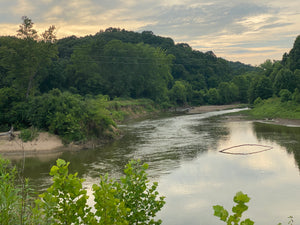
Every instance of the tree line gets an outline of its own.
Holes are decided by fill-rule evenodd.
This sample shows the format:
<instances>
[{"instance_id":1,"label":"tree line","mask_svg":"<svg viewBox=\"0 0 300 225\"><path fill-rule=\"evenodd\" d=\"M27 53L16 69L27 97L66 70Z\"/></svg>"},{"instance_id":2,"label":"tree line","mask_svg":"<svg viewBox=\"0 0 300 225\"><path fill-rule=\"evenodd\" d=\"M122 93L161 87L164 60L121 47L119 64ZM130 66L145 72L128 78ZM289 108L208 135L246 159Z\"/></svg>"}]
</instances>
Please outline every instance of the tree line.
<instances>
[{"instance_id":1,"label":"tree line","mask_svg":"<svg viewBox=\"0 0 300 225\"><path fill-rule=\"evenodd\" d=\"M171 38L154 35L152 31L144 31L140 33L117 28L110 28L92 35L79 38L72 36L57 40L55 26L51 26L40 36L34 28L34 24L31 19L25 16L16 36L0 36L0 128L5 131L13 124L18 128L33 126L53 132L57 134L73 133L80 130L81 134L74 139L81 139L87 136L91 129L97 135L104 132L102 127L115 126L103 104L94 103L121 98L139 99L144 98L149 99L164 108L175 106L212 104L226 104L235 102L252 103L257 99L265 99L275 95L287 100L299 99L300 69L300 38L297 37L293 49L288 53L284 53L282 61L274 61L268 60L258 67L243 64L239 62L231 62L217 56L211 51L204 53L193 49L186 43L175 44ZM102 118L96 118L96 112L105 112Z\"/></svg>"}]
</instances>

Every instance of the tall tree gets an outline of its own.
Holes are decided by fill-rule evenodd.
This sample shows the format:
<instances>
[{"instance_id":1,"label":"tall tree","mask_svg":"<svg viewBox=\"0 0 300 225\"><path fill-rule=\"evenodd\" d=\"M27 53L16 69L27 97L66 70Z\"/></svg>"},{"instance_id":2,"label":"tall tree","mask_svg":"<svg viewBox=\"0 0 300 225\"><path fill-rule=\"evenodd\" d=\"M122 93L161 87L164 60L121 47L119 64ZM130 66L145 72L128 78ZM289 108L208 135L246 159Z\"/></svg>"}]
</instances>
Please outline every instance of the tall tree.
<instances>
[{"instance_id":1,"label":"tall tree","mask_svg":"<svg viewBox=\"0 0 300 225\"><path fill-rule=\"evenodd\" d=\"M300 34L296 39L294 43L293 47L290 52L289 54L290 64L290 69L293 71L297 69L300 69Z\"/></svg>"},{"instance_id":2,"label":"tall tree","mask_svg":"<svg viewBox=\"0 0 300 225\"><path fill-rule=\"evenodd\" d=\"M35 40L38 39L38 35L36 30L32 28L34 24L31 19L26 16L24 16L22 17L23 23L19 26L19 30L17 32L17 36L18 36L23 39L31 39Z\"/></svg>"},{"instance_id":3,"label":"tall tree","mask_svg":"<svg viewBox=\"0 0 300 225\"><path fill-rule=\"evenodd\" d=\"M19 64L15 66L21 68L21 72L19 68L17 73L15 73L16 79L20 79L25 83L27 83L26 98L29 96L35 84L34 83L37 77L39 70L43 67L47 66L51 63L53 58L57 57L57 48L54 42L56 38L55 35L55 26L51 26L42 36L42 39L39 39L37 32L33 27L34 23L28 17L24 16L22 25L20 25L20 29L17 31L17 35L21 38L20 42L21 46L19 44L18 48L14 48L14 46L9 46L14 50L17 55L18 60ZM16 62L11 62L9 63L13 64Z\"/></svg>"},{"instance_id":4,"label":"tall tree","mask_svg":"<svg viewBox=\"0 0 300 225\"><path fill-rule=\"evenodd\" d=\"M277 74L274 81L273 86L275 93L276 94L278 95L280 91L280 90L285 89L290 90L288 91L293 92L297 86L297 82L296 77L293 72L288 69L284 68L283 67Z\"/></svg>"}]
</instances>

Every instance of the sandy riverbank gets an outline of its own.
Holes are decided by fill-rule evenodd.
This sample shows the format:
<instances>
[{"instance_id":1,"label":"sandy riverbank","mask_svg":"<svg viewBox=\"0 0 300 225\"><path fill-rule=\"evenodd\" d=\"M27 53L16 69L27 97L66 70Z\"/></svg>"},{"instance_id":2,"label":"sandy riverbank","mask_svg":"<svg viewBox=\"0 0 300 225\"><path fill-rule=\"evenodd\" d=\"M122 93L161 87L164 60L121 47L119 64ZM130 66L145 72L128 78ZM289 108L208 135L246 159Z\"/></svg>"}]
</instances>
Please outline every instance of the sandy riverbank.
<instances>
[{"instance_id":1,"label":"sandy riverbank","mask_svg":"<svg viewBox=\"0 0 300 225\"><path fill-rule=\"evenodd\" d=\"M38 153L36 152L43 153L56 152L61 151L65 148L66 148L59 137L48 133L47 132L43 132L39 133L39 136L32 141L28 142L22 142L22 140L17 136L19 136L19 132L14 132L15 137L13 140L9 140L9 136L1 136L0 139L0 153L3 154L19 154L24 152L29 153Z\"/></svg>"}]
</instances>

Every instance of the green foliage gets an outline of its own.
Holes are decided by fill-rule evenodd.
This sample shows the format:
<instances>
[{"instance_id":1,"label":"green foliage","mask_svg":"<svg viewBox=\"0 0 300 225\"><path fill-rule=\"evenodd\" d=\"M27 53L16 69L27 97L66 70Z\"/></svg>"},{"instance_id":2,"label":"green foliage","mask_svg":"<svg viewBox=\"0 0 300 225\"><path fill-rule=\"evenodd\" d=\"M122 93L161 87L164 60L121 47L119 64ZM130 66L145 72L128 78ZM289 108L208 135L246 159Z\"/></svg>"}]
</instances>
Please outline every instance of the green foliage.
<instances>
[{"instance_id":1,"label":"green foliage","mask_svg":"<svg viewBox=\"0 0 300 225\"><path fill-rule=\"evenodd\" d=\"M61 93L58 89L54 89L48 93L40 96L35 97L31 97L28 102L28 109L27 113L29 122L36 127L43 129L48 130L53 133L61 136L66 142L73 141L78 141L84 139L85 137L84 129L83 129L86 112L86 108L84 102L81 97L77 95L73 95L67 92Z\"/></svg>"},{"instance_id":2,"label":"green foliage","mask_svg":"<svg viewBox=\"0 0 300 225\"><path fill-rule=\"evenodd\" d=\"M295 41L292 49L291 50L289 54L289 59L290 69L293 71L297 69L300 69L300 35L298 35Z\"/></svg>"},{"instance_id":3,"label":"green foliage","mask_svg":"<svg viewBox=\"0 0 300 225\"><path fill-rule=\"evenodd\" d=\"M292 96L293 101L297 102L295 103L300 103L300 93L298 88L296 88Z\"/></svg>"},{"instance_id":4,"label":"green foliage","mask_svg":"<svg viewBox=\"0 0 300 225\"><path fill-rule=\"evenodd\" d=\"M27 98L37 92L40 80L42 79L44 74L42 71L51 65L53 59L57 58L57 46L49 40L49 34L46 40L38 40L37 30L33 29L33 24L32 20L25 16L22 18L23 22L18 31L18 35L20 39L13 37L0 37L0 66L6 69L6 80L9 84L17 89L22 98Z\"/></svg>"},{"instance_id":5,"label":"green foliage","mask_svg":"<svg viewBox=\"0 0 300 225\"><path fill-rule=\"evenodd\" d=\"M117 197L123 202L125 202L125 207L129 208L130 212L126 216L127 221L131 224L161 224L161 220L154 221L157 212L161 210L161 209L165 203L164 198L166 197L158 197L159 194L157 190L158 183L154 182L151 186L148 186L149 181L147 177L146 170L149 166L146 164L141 164L140 160L135 161L131 160L126 166L124 171L126 175L119 180L121 180L119 184L117 184Z\"/></svg>"},{"instance_id":6,"label":"green foliage","mask_svg":"<svg viewBox=\"0 0 300 225\"><path fill-rule=\"evenodd\" d=\"M107 94L112 97L118 97L149 98L158 102L166 97L167 86L172 79L170 71L170 66L172 62L172 56L167 54L160 49L149 46L141 43L137 44L125 43L119 40L112 40L106 43L101 38L95 42L90 42L90 44L82 46L74 51L71 57L71 63L67 67L67 74L69 81L69 85L78 89L81 94Z\"/></svg>"},{"instance_id":7,"label":"green foliage","mask_svg":"<svg viewBox=\"0 0 300 225\"><path fill-rule=\"evenodd\" d=\"M151 187L145 171L148 167L147 163L142 165L140 161L135 161L131 160L126 166L124 172L125 176L121 177L119 182L112 180L108 180L107 175L101 178L100 185L93 185L95 200L96 215L104 219L100 219L101 224L161 224L161 220L155 221L156 212L160 211L164 204L165 204L164 197L158 197L159 194L157 190L158 183L154 182Z\"/></svg>"},{"instance_id":8,"label":"green foliage","mask_svg":"<svg viewBox=\"0 0 300 225\"><path fill-rule=\"evenodd\" d=\"M9 161L4 159L0 155L0 218L0 224L38 224L38 220L35 217L39 214L32 207L32 198L30 197L31 191L28 184L28 180L22 180L22 185L19 186L18 173L15 167L13 167Z\"/></svg>"},{"instance_id":9,"label":"green foliage","mask_svg":"<svg viewBox=\"0 0 300 225\"><path fill-rule=\"evenodd\" d=\"M100 177L100 181L99 186L95 184L93 186L95 206L96 211L95 215L101 218L99 224L108 225L125 225L130 223L126 220L126 216L131 210L125 206L125 202L121 201L116 196L117 192L116 185L115 181L109 180L107 175Z\"/></svg>"},{"instance_id":10,"label":"green foliage","mask_svg":"<svg viewBox=\"0 0 300 225\"><path fill-rule=\"evenodd\" d=\"M220 95L218 89L214 88L210 88L207 93L208 103L214 105L219 104L220 102Z\"/></svg>"},{"instance_id":11,"label":"green foliage","mask_svg":"<svg viewBox=\"0 0 300 225\"><path fill-rule=\"evenodd\" d=\"M289 90L285 89L281 89L279 93L279 94L281 101L282 102L286 102L290 100L291 100L292 96L292 94Z\"/></svg>"},{"instance_id":12,"label":"green foliage","mask_svg":"<svg viewBox=\"0 0 300 225\"><path fill-rule=\"evenodd\" d=\"M254 118L258 119L273 118L277 118L296 119L300 119L300 104L294 101L282 102L281 103L281 99L277 98L271 98L266 100L265 101L264 99L263 104L256 104L253 109L243 112L244 113L249 115Z\"/></svg>"},{"instance_id":13,"label":"green foliage","mask_svg":"<svg viewBox=\"0 0 300 225\"><path fill-rule=\"evenodd\" d=\"M296 78L293 72L288 69L284 68L277 73L277 74L275 78L273 86L275 93L276 94L278 95L281 89L286 89L291 92L293 92L296 87L297 83L296 82Z\"/></svg>"},{"instance_id":14,"label":"green foliage","mask_svg":"<svg viewBox=\"0 0 300 225\"><path fill-rule=\"evenodd\" d=\"M237 192L233 199L233 200L236 204L232 209L233 214L229 215L228 211L222 206L218 205L213 206L214 211L214 215L218 217L228 225L253 225L254 223L252 220L248 219L241 221L242 216L244 212L248 209L248 206L244 203L249 203L250 199L247 195L242 193L243 192Z\"/></svg>"},{"instance_id":15,"label":"green foliage","mask_svg":"<svg viewBox=\"0 0 300 225\"><path fill-rule=\"evenodd\" d=\"M31 128L21 130L20 135L19 134L20 139L24 142L31 141L37 137L38 137L38 130L36 128L32 127L29 127Z\"/></svg>"},{"instance_id":16,"label":"green foliage","mask_svg":"<svg viewBox=\"0 0 300 225\"><path fill-rule=\"evenodd\" d=\"M257 98L256 98L253 104L256 105L257 105L263 102L263 100L259 97Z\"/></svg>"},{"instance_id":17,"label":"green foliage","mask_svg":"<svg viewBox=\"0 0 300 225\"><path fill-rule=\"evenodd\" d=\"M219 95L221 104L228 104L238 100L239 93L239 89L238 88L234 83L222 82L221 82L218 87Z\"/></svg>"},{"instance_id":18,"label":"green foliage","mask_svg":"<svg viewBox=\"0 0 300 225\"><path fill-rule=\"evenodd\" d=\"M272 97L273 93L272 84L271 80L268 77L264 76L260 76L262 77L257 77L253 79L248 91L248 98L250 103L253 103L255 99L259 97L262 99L267 99L271 97Z\"/></svg>"},{"instance_id":19,"label":"green foliage","mask_svg":"<svg viewBox=\"0 0 300 225\"><path fill-rule=\"evenodd\" d=\"M154 221L156 214L165 204L164 197L158 197L159 193L156 189L158 184L155 182L150 186L148 186L149 181L145 171L149 166L146 164L141 165L140 161L130 161L125 168L125 176L120 178L120 182L109 180L107 175L101 176L99 185L93 184L95 207L95 212L92 212L87 203L88 198L86 190L83 189L82 184L84 180L77 177L77 173L73 174L69 174L68 169L69 164L61 159L57 159L57 165L51 168L50 174L53 178L53 184L46 192L40 195L40 199L36 201L39 209L47 223L54 224L101 224L105 225L116 224L122 225L129 224L161 224L160 220Z\"/></svg>"},{"instance_id":20,"label":"green foliage","mask_svg":"<svg viewBox=\"0 0 300 225\"><path fill-rule=\"evenodd\" d=\"M51 187L46 190L48 191L40 195L41 199L37 200L37 204L42 211L45 216L45 220L49 223L54 224L80 224L84 223L88 224L92 218L90 210L91 209L87 204L87 191L83 189L82 184L84 180L77 177L77 173L73 174L69 174L68 169L69 163L67 163L61 159L57 159L57 165L52 167L49 174L53 177L53 183Z\"/></svg>"},{"instance_id":21,"label":"green foliage","mask_svg":"<svg viewBox=\"0 0 300 225\"><path fill-rule=\"evenodd\" d=\"M170 100L176 105L184 105L187 101L187 89L184 83L185 82L179 81L175 81L175 83L170 91L169 96L170 96Z\"/></svg>"},{"instance_id":22,"label":"green foliage","mask_svg":"<svg viewBox=\"0 0 300 225\"><path fill-rule=\"evenodd\" d=\"M3 127L2 131L6 131L10 129L11 125L14 124L16 125L18 118L16 118L16 113L14 109L20 100L20 98L16 89L12 87L2 87L4 88L0 88L0 127Z\"/></svg>"}]
</instances>

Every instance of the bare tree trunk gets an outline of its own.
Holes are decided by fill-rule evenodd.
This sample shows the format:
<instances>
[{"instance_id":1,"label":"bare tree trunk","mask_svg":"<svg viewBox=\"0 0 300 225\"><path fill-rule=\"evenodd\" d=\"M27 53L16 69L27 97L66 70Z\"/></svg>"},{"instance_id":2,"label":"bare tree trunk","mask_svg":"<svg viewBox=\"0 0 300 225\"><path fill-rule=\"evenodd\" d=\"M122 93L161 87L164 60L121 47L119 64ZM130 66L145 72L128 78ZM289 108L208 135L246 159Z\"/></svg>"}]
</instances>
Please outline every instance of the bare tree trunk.
<instances>
[{"instance_id":1,"label":"bare tree trunk","mask_svg":"<svg viewBox=\"0 0 300 225\"><path fill-rule=\"evenodd\" d=\"M30 76L27 89L26 95L26 99L28 99L29 95L33 85L33 81L35 76L35 72L32 76Z\"/></svg>"}]
</instances>

